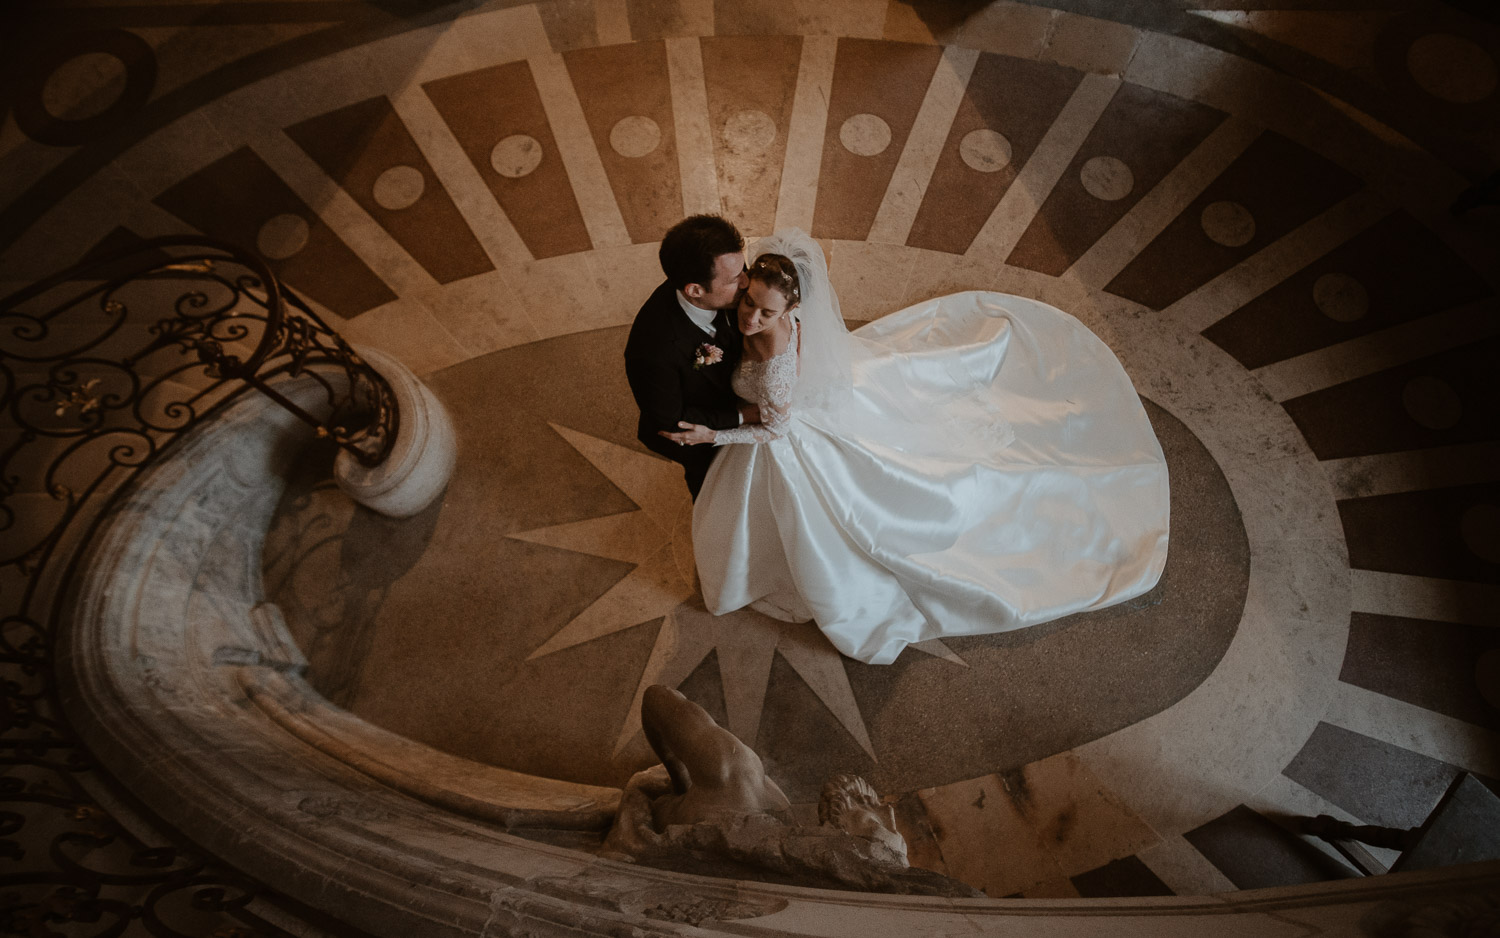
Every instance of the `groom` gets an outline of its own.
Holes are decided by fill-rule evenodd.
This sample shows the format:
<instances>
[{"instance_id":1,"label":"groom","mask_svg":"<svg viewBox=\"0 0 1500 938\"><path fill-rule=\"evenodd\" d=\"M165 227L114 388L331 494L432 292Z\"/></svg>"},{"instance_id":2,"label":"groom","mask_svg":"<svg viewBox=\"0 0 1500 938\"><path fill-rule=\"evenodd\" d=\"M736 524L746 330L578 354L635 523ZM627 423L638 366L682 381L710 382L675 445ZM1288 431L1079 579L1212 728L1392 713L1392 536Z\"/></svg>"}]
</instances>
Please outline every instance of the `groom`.
<instances>
[{"instance_id":1,"label":"groom","mask_svg":"<svg viewBox=\"0 0 1500 938\"><path fill-rule=\"evenodd\" d=\"M730 388L730 378L743 348L732 307L744 282L744 240L733 224L716 215L693 215L673 226L664 237L658 255L666 279L649 297L634 320L625 350L626 375L640 412L637 437L648 449L682 465L689 492L695 500L717 450L711 446L682 446L663 437L661 433L678 431L680 420L725 430L759 418L754 405L741 405Z\"/></svg>"}]
</instances>

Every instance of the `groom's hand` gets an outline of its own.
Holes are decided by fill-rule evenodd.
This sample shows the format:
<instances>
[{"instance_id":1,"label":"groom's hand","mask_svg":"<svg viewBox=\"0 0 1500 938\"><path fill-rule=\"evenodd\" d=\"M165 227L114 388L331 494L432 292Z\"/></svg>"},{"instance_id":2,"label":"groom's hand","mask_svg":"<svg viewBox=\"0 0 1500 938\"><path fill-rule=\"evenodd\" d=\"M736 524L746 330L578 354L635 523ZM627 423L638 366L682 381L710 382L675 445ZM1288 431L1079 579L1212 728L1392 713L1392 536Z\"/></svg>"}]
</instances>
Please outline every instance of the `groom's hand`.
<instances>
[{"instance_id":1,"label":"groom's hand","mask_svg":"<svg viewBox=\"0 0 1500 938\"><path fill-rule=\"evenodd\" d=\"M741 418L741 424L753 424L761 422L760 409L758 404L746 404L740 405L739 410Z\"/></svg>"},{"instance_id":2,"label":"groom's hand","mask_svg":"<svg viewBox=\"0 0 1500 938\"><path fill-rule=\"evenodd\" d=\"M695 445L714 442L715 436L715 431L703 425L694 424L684 421L679 421L678 426L683 429L679 432L663 431L658 431L660 435L680 445Z\"/></svg>"}]
</instances>

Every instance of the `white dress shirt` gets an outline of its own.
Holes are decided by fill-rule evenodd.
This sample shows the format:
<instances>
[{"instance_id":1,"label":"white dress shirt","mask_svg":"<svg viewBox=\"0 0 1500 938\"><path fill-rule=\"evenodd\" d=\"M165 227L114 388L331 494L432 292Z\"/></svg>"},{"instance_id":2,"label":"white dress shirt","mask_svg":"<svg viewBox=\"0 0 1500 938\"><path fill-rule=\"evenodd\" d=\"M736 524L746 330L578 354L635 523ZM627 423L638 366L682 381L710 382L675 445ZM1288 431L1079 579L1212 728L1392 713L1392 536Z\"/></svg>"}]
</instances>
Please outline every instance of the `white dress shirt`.
<instances>
[{"instance_id":1,"label":"white dress shirt","mask_svg":"<svg viewBox=\"0 0 1500 938\"><path fill-rule=\"evenodd\" d=\"M676 291L676 297L683 311L693 323L711 337L716 337L716 328L713 323L718 311L696 307L680 290Z\"/></svg>"}]
</instances>

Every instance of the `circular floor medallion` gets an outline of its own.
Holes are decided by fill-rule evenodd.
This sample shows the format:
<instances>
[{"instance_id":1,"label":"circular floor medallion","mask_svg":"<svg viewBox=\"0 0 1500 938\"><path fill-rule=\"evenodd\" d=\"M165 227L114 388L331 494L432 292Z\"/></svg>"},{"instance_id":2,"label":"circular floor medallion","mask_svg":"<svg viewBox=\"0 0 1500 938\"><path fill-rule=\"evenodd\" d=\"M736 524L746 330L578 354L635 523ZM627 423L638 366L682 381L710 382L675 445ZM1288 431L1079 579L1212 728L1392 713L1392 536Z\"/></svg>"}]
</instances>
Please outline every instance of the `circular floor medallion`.
<instances>
[{"instance_id":1,"label":"circular floor medallion","mask_svg":"<svg viewBox=\"0 0 1500 938\"><path fill-rule=\"evenodd\" d=\"M1495 62L1485 50L1469 39L1449 34L1438 33L1424 36L1416 40L1408 50L1407 66L1418 86L1436 98L1454 103L1471 104L1485 100L1494 92L1499 80Z\"/></svg>"},{"instance_id":2,"label":"circular floor medallion","mask_svg":"<svg viewBox=\"0 0 1500 938\"><path fill-rule=\"evenodd\" d=\"M662 137L660 129L656 122L647 117L637 115L624 118L616 123L610 133L610 145L620 155L629 158L640 158L654 152L660 144Z\"/></svg>"},{"instance_id":3,"label":"circular floor medallion","mask_svg":"<svg viewBox=\"0 0 1500 938\"><path fill-rule=\"evenodd\" d=\"M395 211L405 209L416 203L422 196L425 186L425 178L421 171L411 166L397 165L385 170L376 180L373 187L373 196L378 205L386 209Z\"/></svg>"},{"instance_id":4,"label":"circular floor medallion","mask_svg":"<svg viewBox=\"0 0 1500 938\"><path fill-rule=\"evenodd\" d=\"M872 157L884 152L890 145L892 138L891 129L886 121L874 114L862 113L848 118L840 127L839 136L841 144L850 152L858 156Z\"/></svg>"},{"instance_id":5,"label":"circular floor medallion","mask_svg":"<svg viewBox=\"0 0 1500 938\"><path fill-rule=\"evenodd\" d=\"M1365 316L1369 310L1369 295L1361 282L1343 273L1327 273L1318 278L1313 287L1313 300L1318 309L1329 318L1341 322L1354 322Z\"/></svg>"},{"instance_id":6,"label":"circular floor medallion","mask_svg":"<svg viewBox=\"0 0 1500 938\"><path fill-rule=\"evenodd\" d=\"M302 217L292 214L282 214L273 217L265 222L259 230L257 237L257 249L266 258L272 260L283 260L296 254L304 248L310 236L310 229L307 223Z\"/></svg>"},{"instance_id":7,"label":"circular floor medallion","mask_svg":"<svg viewBox=\"0 0 1500 938\"><path fill-rule=\"evenodd\" d=\"M1241 247L1253 240L1256 228L1254 218L1246 208L1238 203L1230 201L1219 201L1206 206L1201 215L1200 224L1206 235L1214 242L1227 247Z\"/></svg>"},{"instance_id":8,"label":"circular floor medallion","mask_svg":"<svg viewBox=\"0 0 1500 938\"><path fill-rule=\"evenodd\" d=\"M1460 525L1461 535L1465 544L1472 553L1489 563L1500 564L1500 507L1490 503L1479 503L1468 508L1461 516Z\"/></svg>"},{"instance_id":9,"label":"circular floor medallion","mask_svg":"<svg viewBox=\"0 0 1500 938\"><path fill-rule=\"evenodd\" d=\"M1106 156L1098 156L1087 161L1081 169L1080 177L1085 190L1091 195L1103 201L1116 201L1129 195L1134 186L1133 174L1127 165L1117 158Z\"/></svg>"},{"instance_id":10,"label":"circular floor medallion","mask_svg":"<svg viewBox=\"0 0 1500 938\"><path fill-rule=\"evenodd\" d=\"M113 107L125 90L128 77L127 65L117 56L108 52L88 52L69 59L51 73L42 88L42 105L49 114L60 120L83 120L99 116Z\"/></svg>"},{"instance_id":11,"label":"circular floor medallion","mask_svg":"<svg viewBox=\"0 0 1500 938\"><path fill-rule=\"evenodd\" d=\"M126 120L146 103L156 86L157 66L154 50L141 37L120 28L66 33L55 45L43 51L18 78L12 113L18 127L33 140L53 146L75 146L88 143ZM123 67L123 86L114 91L115 68Z\"/></svg>"},{"instance_id":12,"label":"circular floor medallion","mask_svg":"<svg viewBox=\"0 0 1500 938\"><path fill-rule=\"evenodd\" d=\"M508 178L518 178L526 176L535 170L542 161L543 153L540 143L532 137L525 135L510 135L498 142L491 152L491 165L497 173Z\"/></svg>"},{"instance_id":13,"label":"circular floor medallion","mask_svg":"<svg viewBox=\"0 0 1500 938\"><path fill-rule=\"evenodd\" d=\"M1403 404L1408 414L1419 424L1429 429L1443 430L1455 427L1463 415L1462 401L1451 385L1441 379L1431 376L1420 376L1409 381L1402 392Z\"/></svg>"},{"instance_id":14,"label":"circular floor medallion","mask_svg":"<svg viewBox=\"0 0 1500 938\"><path fill-rule=\"evenodd\" d=\"M773 119L762 111L750 109L738 112L726 121L723 130L723 139L731 152L741 155L754 155L764 152L775 142L777 135L777 128Z\"/></svg>"},{"instance_id":15,"label":"circular floor medallion","mask_svg":"<svg viewBox=\"0 0 1500 938\"><path fill-rule=\"evenodd\" d=\"M989 173L998 171L1009 165L1012 157L1012 148L1010 142L997 131L981 128L972 131L965 135L960 144L960 157L966 165L978 172Z\"/></svg>"}]
</instances>

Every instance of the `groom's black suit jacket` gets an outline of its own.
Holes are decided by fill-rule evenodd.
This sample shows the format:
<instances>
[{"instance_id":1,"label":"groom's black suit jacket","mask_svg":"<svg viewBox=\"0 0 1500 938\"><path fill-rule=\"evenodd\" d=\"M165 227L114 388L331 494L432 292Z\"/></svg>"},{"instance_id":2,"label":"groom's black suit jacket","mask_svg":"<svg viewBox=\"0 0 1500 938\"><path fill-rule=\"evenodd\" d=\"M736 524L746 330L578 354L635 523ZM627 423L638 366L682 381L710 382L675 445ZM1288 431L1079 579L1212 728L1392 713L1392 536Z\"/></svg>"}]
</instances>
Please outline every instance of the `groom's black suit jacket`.
<instances>
[{"instance_id":1,"label":"groom's black suit jacket","mask_svg":"<svg viewBox=\"0 0 1500 938\"><path fill-rule=\"evenodd\" d=\"M677 431L680 420L716 429L728 429L739 425L738 402L730 386L731 374L741 354L743 341L731 314L720 310L715 319L716 335L711 338L689 319L679 304L674 287L664 281L652 294L635 317L625 349L626 375L640 411L638 438L648 449L683 465L689 491L695 499L717 450L711 445L680 446L658 435L658 430ZM720 363L694 368L698 350L706 342L720 348L725 355Z\"/></svg>"}]
</instances>

